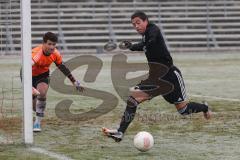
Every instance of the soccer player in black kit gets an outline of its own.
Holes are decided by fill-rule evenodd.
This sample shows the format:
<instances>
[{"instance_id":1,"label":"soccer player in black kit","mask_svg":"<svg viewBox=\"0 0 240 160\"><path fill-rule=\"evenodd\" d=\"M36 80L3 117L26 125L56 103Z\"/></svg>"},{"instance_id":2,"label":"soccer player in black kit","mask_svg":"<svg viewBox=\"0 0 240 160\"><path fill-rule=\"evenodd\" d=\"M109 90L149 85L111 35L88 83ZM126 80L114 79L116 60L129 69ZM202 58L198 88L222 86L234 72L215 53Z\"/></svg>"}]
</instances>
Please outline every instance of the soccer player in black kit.
<instances>
[{"instance_id":1,"label":"soccer player in black kit","mask_svg":"<svg viewBox=\"0 0 240 160\"><path fill-rule=\"evenodd\" d=\"M142 81L132 89L131 88L131 93L127 100L127 105L118 129L110 129L103 127L102 132L107 136L113 139L117 142L121 141L126 130L133 119L138 105L143 102L159 95L162 95L165 100L171 104L174 104L178 112L182 115L188 115L194 113L203 112L204 117L208 120L211 116L211 112L208 107L207 103L202 104L188 101L186 95L185 87L183 79L180 71L177 67L173 65L173 61L171 56L167 48L162 35L159 28L154 24L149 21L147 16L144 12L136 11L131 17L131 21L133 26L138 33L142 35L142 41L136 44L132 44L128 41L124 41L120 43L120 48L126 48L132 51L144 51L148 62L149 68L149 75L147 79Z\"/></svg>"}]
</instances>

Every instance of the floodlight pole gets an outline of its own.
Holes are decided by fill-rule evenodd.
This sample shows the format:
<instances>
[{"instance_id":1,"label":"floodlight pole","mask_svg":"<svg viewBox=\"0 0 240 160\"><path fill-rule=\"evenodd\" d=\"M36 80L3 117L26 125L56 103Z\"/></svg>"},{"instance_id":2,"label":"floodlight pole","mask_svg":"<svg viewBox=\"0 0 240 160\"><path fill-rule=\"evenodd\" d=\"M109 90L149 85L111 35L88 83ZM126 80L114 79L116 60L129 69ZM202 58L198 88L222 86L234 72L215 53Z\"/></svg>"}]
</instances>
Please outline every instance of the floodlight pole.
<instances>
[{"instance_id":1,"label":"floodlight pole","mask_svg":"<svg viewBox=\"0 0 240 160\"><path fill-rule=\"evenodd\" d=\"M32 144L33 142L33 122L32 111L32 71L31 60L32 62L31 55L31 1L29 0L21 0L21 40L22 40L21 44L22 64L22 72L23 77L22 81L23 95L23 105L24 109L23 116L24 140L25 145L26 144Z\"/></svg>"}]
</instances>

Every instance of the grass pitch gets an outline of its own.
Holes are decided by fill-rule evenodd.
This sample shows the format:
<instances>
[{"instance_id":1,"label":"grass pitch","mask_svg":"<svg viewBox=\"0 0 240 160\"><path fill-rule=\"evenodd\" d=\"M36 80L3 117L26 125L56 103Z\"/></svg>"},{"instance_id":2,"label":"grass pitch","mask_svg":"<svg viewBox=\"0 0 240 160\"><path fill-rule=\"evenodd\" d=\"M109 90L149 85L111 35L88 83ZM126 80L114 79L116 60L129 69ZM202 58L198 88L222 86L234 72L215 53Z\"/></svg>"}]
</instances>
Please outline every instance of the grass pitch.
<instances>
[{"instance_id":1,"label":"grass pitch","mask_svg":"<svg viewBox=\"0 0 240 160\"><path fill-rule=\"evenodd\" d=\"M184 54L173 54L175 65L179 67L182 72L185 82L188 95L190 100L200 102L204 100L208 101L214 113L214 117L208 121L204 119L201 113L190 116L183 117L176 113L175 107L165 102L161 97L157 97L149 101L142 103L138 108L136 117L128 129L122 142L116 144L114 141L103 136L100 131L102 126L116 128L119 124L120 119L125 108L125 104L119 97L113 87L111 80L111 65L112 55L96 55L103 61L103 67L95 82L87 83L82 80L86 70L86 66L80 67L72 72L76 77L82 81L85 86L111 93L119 98L119 104L115 109L108 113L95 119L83 122L64 121L55 116L55 106L60 101L66 99L70 99L74 101L70 109L72 113L77 114L86 112L93 109L101 103L101 100L93 98L75 95L68 95L59 93L50 88L48 94L46 116L43 121L42 132L34 134L34 144L31 146L26 146L22 144L22 127L21 116L22 112L20 84L18 77L21 62L19 57L1 57L0 62L1 77L0 84L2 89L1 96L4 101L1 101L0 128L0 159L25 159L38 160L55 159L48 155L38 154L29 150L29 147L38 147L59 154L66 156L72 159L102 159L157 160L161 159L166 160L238 160L240 153L239 147L240 143L240 94L239 90L240 86L240 54L234 53L219 54L215 53L210 53L206 54L200 53ZM154 147L146 153L142 153L135 149L133 145L133 136L140 131L148 131L153 135L155 142ZM128 55L128 62L145 62L145 55L135 54ZM75 56L69 56L64 58L67 60Z\"/></svg>"}]
</instances>

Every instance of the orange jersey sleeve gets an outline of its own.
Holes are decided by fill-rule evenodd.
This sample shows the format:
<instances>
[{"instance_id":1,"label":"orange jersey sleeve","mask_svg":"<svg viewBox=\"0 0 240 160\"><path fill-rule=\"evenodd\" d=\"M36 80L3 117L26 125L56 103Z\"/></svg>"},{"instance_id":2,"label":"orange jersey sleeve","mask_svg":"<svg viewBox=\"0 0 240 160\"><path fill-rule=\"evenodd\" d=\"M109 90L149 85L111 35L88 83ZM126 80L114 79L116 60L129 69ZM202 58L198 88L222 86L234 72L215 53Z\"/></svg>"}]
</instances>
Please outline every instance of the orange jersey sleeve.
<instances>
[{"instance_id":1,"label":"orange jersey sleeve","mask_svg":"<svg viewBox=\"0 0 240 160\"><path fill-rule=\"evenodd\" d=\"M32 49L32 59L34 63L34 65L32 67L32 76L37 76L45 72L49 71L49 69L50 65L54 62L57 66L58 65L62 63L62 57L57 49L55 49L53 53L50 54L52 55L46 56L43 54L42 45L40 45Z\"/></svg>"}]
</instances>

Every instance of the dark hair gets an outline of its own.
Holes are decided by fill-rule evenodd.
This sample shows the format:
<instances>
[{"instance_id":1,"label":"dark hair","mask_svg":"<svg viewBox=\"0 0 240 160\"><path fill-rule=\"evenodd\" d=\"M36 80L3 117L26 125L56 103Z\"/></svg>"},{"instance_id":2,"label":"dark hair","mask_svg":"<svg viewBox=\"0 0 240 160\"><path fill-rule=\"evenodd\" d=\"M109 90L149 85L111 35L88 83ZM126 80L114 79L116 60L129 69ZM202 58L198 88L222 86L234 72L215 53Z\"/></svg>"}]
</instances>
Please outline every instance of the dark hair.
<instances>
[{"instance_id":1,"label":"dark hair","mask_svg":"<svg viewBox=\"0 0 240 160\"><path fill-rule=\"evenodd\" d=\"M49 40L53 42L57 42L58 41L58 37L53 33L52 32L48 32L44 34L43 38L43 42L46 43L48 39Z\"/></svg>"},{"instance_id":2,"label":"dark hair","mask_svg":"<svg viewBox=\"0 0 240 160\"><path fill-rule=\"evenodd\" d=\"M138 17L142 20L144 21L147 20L148 22L148 17L144 12L140 11L137 11L133 13L131 17L131 20L137 17Z\"/></svg>"}]
</instances>

